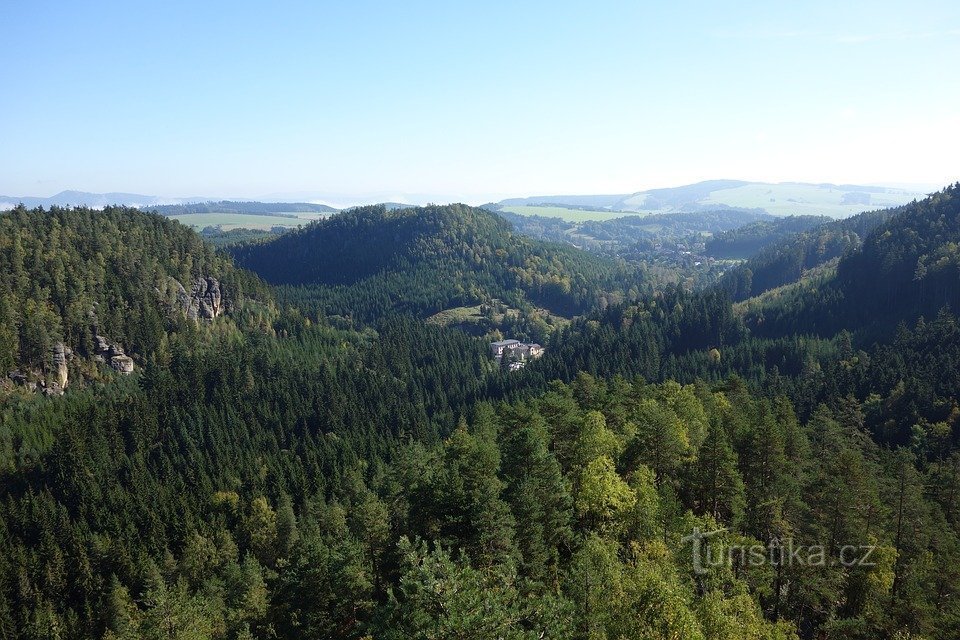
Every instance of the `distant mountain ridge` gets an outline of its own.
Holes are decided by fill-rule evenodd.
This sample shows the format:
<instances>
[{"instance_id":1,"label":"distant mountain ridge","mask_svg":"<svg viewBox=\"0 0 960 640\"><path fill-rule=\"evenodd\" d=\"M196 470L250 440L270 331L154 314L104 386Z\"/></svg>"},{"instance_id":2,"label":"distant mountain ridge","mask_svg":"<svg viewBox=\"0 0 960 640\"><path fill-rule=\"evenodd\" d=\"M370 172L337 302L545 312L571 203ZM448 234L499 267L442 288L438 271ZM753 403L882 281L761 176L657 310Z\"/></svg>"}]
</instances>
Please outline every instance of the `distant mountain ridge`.
<instances>
[{"instance_id":1,"label":"distant mountain ridge","mask_svg":"<svg viewBox=\"0 0 960 640\"><path fill-rule=\"evenodd\" d=\"M209 213L229 213L253 215L271 215L301 213L332 213L338 210L326 205L309 203L264 202L254 201L231 201L223 200L181 204L172 204L141 207L142 209L165 216L174 216Z\"/></svg>"},{"instance_id":2,"label":"distant mountain ridge","mask_svg":"<svg viewBox=\"0 0 960 640\"><path fill-rule=\"evenodd\" d=\"M835 218L847 217L863 211L900 206L927 195L918 191L869 185L787 182L769 183L734 180L710 180L676 187L653 189L628 194L610 195L551 195L506 199L498 203L502 208L546 205L653 214L691 212L732 208L753 209L774 215L828 215Z\"/></svg>"},{"instance_id":3,"label":"distant mountain ridge","mask_svg":"<svg viewBox=\"0 0 960 640\"><path fill-rule=\"evenodd\" d=\"M232 213L261 215L279 211L295 212L330 213L337 210L327 205L302 202L266 202L251 200L224 200L200 197L182 198L173 198L120 192L100 193L67 190L50 197L24 197L0 196L0 210L13 208L21 203L28 208L60 206L61 207L87 207L101 209L108 206L123 206L134 207L168 216L182 215L198 213Z\"/></svg>"},{"instance_id":4,"label":"distant mountain ridge","mask_svg":"<svg viewBox=\"0 0 960 640\"><path fill-rule=\"evenodd\" d=\"M137 207L154 206L168 204L181 204L191 202L202 202L205 198L166 198L155 196L120 192L100 193L94 193L72 190L66 190L50 197L14 196L6 196L0 195L0 209L7 208L12 208L21 203L28 208L59 206L63 207L76 206L82 206L94 208L102 208L108 206L128 206Z\"/></svg>"},{"instance_id":5,"label":"distant mountain ridge","mask_svg":"<svg viewBox=\"0 0 960 640\"><path fill-rule=\"evenodd\" d=\"M738 180L709 180L675 187L651 189L632 193L583 195L547 195L505 199L487 207L508 210L512 207L535 207L539 205L584 210L649 214L668 213L686 213L727 209L742 209L777 215L828 215L834 218L844 218L864 211L901 206L928 195L922 191L870 185L789 182L769 183ZM337 208L301 201L313 198L304 193L298 202L289 201L279 193L259 200L242 198L231 201L207 197L174 198L122 192L94 193L75 190L67 190L49 197L0 195L0 210L10 209L21 203L28 207L77 206L100 208L111 205L152 208L231 202L255 205L262 204L274 206L274 210L292 211L288 206L319 207L300 210L330 212ZM387 208L414 206L386 201ZM536 214L536 211L512 211L523 214Z\"/></svg>"}]
</instances>

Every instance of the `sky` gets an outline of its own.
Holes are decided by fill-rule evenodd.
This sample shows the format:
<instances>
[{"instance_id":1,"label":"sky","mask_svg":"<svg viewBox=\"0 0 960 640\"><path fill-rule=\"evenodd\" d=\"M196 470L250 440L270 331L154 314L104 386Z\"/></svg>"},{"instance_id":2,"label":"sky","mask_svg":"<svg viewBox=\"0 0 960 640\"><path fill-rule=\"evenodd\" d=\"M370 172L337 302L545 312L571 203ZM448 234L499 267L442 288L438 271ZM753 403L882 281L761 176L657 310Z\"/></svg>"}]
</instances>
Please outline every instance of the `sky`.
<instances>
[{"instance_id":1,"label":"sky","mask_svg":"<svg viewBox=\"0 0 960 640\"><path fill-rule=\"evenodd\" d=\"M45 197L66 189L100 192L118 191L173 197L193 196L348 201L375 200L484 202L520 195L627 193L714 179L940 186L960 179L960 85L954 74L960 55L960 4L954 0L897 2L567 2L271 1L67 2L0 0L0 195Z\"/></svg>"}]
</instances>

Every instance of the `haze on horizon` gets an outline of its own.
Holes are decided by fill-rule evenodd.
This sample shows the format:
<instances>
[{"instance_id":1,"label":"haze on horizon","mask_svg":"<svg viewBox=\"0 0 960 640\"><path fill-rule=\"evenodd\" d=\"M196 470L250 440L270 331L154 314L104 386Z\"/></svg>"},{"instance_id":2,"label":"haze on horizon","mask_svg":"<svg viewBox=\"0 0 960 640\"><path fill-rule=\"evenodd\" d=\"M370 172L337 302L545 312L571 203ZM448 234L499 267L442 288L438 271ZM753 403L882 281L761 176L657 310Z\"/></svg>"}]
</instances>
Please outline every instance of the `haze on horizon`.
<instances>
[{"instance_id":1,"label":"haze on horizon","mask_svg":"<svg viewBox=\"0 0 960 640\"><path fill-rule=\"evenodd\" d=\"M635 3L494 3L455 7L448 3L205 3L171 2L149 8L111 1L84 4L5 3L0 9L6 39L0 77L5 93L0 106L0 195L45 197L66 189L100 192L119 191L163 196L352 198L460 200L475 203L515 196L632 192L720 178L782 182L943 185L960 178L960 86L947 75L948 61L960 59L960 7L953 2L924 0L911 3L872 3L871 7L816 2L790 8L755 2L720 7L697 1L650 7Z\"/></svg>"}]
</instances>

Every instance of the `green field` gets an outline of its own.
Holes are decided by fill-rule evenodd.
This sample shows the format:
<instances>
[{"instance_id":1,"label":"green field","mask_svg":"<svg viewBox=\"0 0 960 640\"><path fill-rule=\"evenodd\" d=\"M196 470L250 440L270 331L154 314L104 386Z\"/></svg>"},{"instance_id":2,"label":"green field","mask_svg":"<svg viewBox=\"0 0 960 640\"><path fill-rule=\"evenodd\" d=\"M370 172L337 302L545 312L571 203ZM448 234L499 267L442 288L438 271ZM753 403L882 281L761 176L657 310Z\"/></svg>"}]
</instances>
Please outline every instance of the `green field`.
<instances>
[{"instance_id":1,"label":"green field","mask_svg":"<svg viewBox=\"0 0 960 640\"><path fill-rule=\"evenodd\" d=\"M829 188L814 188L804 185L748 185L741 187L715 192L701 204L723 203L733 207L762 208L775 215L795 215L810 214L827 215L838 218L846 217L868 210L898 206L908 203L914 199L915 194L870 193L870 204L842 204L842 198L847 191Z\"/></svg>"},{"instance_id":2,"label":"green field","mask_svg":"<svg viewBox=\"0 0 960 640\"><path fill-rule=\"evenodd\" d=\"M481 314L481 305L455 307L441 311L427 318L425 322L447 327L454 326L465 328L471 325L484 325L498 327L506 315L515 317L522 312L517 309L508 307L503 314L495 314L489 319ZM552 327L564 327L571 323L570 319L552 313L548 310L543 308L535 308L536 313Z\"/></svg>"},{"instance_id":3,"label":"green field","mask_svg":"<svg viewBox=\"0 0 960 640\"><path fill-rule=\"evenodd\" d=\"M287 214L274 216L227 213L205 213L170 216L175 220L199 230L209 226L220 226L223 230L228 231L239 228L262 230L268 230L276 226L292 228L307 224L312 221L326 217L327 214L319 213L295 213L277 212ZM286 217L286 215L294 215L298 217Z\"/></svg>"},{"instance_id":4,"label":"green field","mask_svg":"<svg viewBox=\"0 0 960 640\"><path fill-rule=\"evenodd\" d=\"M555 218L560 218L568 222L602 221L635 214L630 212L612 211L587 211L554 206L543 206L518 205L502 207L504 211L526 216L539 216Z\"/></svg>"},{"instance_id":5,"label":"green field","mask_svg":"<svg viewBox=\"0 0 960 640\"><path fill-rule=\"evenodd\" d=\"M483 317L480 311L480 305L468 307L457 307L441 311L429 317L426 321L431 324L446 326L468 322L481 322Z\"/></svg>"}]
</instances>

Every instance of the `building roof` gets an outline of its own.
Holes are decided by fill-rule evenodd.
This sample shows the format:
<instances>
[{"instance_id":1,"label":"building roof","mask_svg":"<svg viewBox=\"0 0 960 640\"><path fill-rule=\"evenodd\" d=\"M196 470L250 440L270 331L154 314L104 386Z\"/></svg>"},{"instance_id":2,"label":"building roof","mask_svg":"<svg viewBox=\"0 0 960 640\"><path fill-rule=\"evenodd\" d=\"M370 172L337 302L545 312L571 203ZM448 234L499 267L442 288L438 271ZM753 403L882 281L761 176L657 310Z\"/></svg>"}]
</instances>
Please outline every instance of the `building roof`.
<instances>
[{"instance_id":1,"label":"building roof","mask_svg":"<svg viewBox=\"0 0 960 640\"><path fill-rule=\"evenodd\" d=\"M517 340L513 339L508 339L506 340L492 342L490 346L499 347L504 347L513 345L521 343Z\"/></svg>"}]
</instances>

